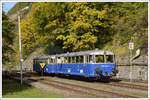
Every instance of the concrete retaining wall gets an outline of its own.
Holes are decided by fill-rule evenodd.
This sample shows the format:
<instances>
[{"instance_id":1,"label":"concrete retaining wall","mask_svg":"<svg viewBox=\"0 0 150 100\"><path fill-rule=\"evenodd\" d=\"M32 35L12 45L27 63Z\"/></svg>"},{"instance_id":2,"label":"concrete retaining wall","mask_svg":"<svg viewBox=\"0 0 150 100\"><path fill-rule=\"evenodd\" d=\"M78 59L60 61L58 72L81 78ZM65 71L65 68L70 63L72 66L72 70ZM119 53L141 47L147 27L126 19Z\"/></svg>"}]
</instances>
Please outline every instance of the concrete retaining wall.
<instances>
[{"instance_id":1,"label":"concrete retaining wall","mask_svg":"<svg viewBox=\"0 0 150 100\"><path fill-rule=\"evenodd\" d=\"M140 56L140 57L134 60L133 63L133 64L132 79L137 80L148 80L148 56ZM119 73L117 75L118 78L121 78L130 79L130 67L129 65L130 57L128 56L125 57L116 59L118 67Z\"/></svg>"},{"instance_id":2,"label":"concrete retaining wall","mask_svg":"<svg viewBox=\"0 0 150 100\"><path fill-rule=\"evenodd\" d=\"M141 66L135 65L134 67L133 65L132 75L132 79L135 80L148 80L148 66ZM130 78L130 66L118 66L118 69L119 71L116 77L119 78L131 79Z\"/></svg>"}]
</instances>

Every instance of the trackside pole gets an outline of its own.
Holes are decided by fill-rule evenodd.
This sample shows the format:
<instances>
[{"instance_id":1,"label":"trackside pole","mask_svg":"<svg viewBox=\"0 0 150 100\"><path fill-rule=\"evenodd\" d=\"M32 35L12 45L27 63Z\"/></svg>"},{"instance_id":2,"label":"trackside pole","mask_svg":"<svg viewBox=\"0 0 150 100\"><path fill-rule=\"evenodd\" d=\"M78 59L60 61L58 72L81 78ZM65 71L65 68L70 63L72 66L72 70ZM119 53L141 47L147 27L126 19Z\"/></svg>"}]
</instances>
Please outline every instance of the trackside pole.
<instances>
[{"instance_id":1,"label":"trackside pole","mask_svg":"<svg viewBox=\"0 0 150 100\"><path fill-rule=\"evenodd\" d=\"M132 59L131 61L132 57L132 49L130 49L130 81L132 81Z\"/></svg>"},{"instance_id":2,"label":"trackside pole","mask_svg":"<svg viewBox=\"0 0 150 100\"><path fill-rule=\"evenodd\" d=\"M21 84L21 86L23 82L22 75L22 62L23 62L21 50L21 35L20 22L20 13L18 11L18 23L19 35L19 45L20 57L20 76Z\"/></svg>"},{"instance_id":3,"label":"trackside pole","mask_svg":"<svg viewBox=\"0 0 150 100\"><path fill-rule=\"evenodd\" d=\"M29 7L28 6L22 9L23 10L18 11L18 24L19 38L19 45L20 59L20 74L21 86L23 82L22 71L22 67L23 63L22 65L23 61L22 57L21 44L21 34L20 21L20 11L22 11L28 9Z\"/></svg>"},{"instance_id":4,"label":"trackside pole","mask_svg":"<svg viewBox=\"0 0 150 100\"><path fill-rule=\"evenodd\" d=\"M130 74L129 77L131 82L132 80L132 51L134 47L134 43L130 42L129 44L130 54L130 62L129 60L130 68Z\"/></svg>"},{"instance_id":5,"label":"trackside pole","mask_svg":"<svg viewBox=\"0 0 150 100\"><path fill-rule=\"evenodd\" d=\"M130 57L130 81L132 81L132 61Z\"/></svg>"},{"instance_id":6,"label":"trackside pole","mask_svg":"<svg viewBox=\"0 0 150 100\"><path fill-rule=\"evenodd\" d=\"M41 76L43 76L43 69L45 65L45 63L40 63L41 69Z\"/></svg>"}]
</instances>

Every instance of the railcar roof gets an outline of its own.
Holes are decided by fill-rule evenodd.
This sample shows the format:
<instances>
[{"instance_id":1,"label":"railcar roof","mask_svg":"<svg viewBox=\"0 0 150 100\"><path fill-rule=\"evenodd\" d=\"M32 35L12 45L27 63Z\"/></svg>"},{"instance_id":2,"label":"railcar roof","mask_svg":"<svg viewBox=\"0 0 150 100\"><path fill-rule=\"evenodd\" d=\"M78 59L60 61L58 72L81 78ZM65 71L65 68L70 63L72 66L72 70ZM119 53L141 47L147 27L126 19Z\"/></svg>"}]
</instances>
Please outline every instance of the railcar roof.
<instances>
[{"instance_id":1,"label":"railcar roof","mask_svg":"<svg viewBox=\"0 0 150 100\"><path fill-rule=\"evenodd\" d=\"M68 53L70 52L67 53L59 54L48 56L38 56L33 59L44 59L51 58L60 57L65 56L63 57L70 56L74 56L87 55L105 55L103 54L108 55L114 55L114 53L110 51L96 50L89 50L91 51L86 51L74 52Z\"/></svg>"}]
</instances>

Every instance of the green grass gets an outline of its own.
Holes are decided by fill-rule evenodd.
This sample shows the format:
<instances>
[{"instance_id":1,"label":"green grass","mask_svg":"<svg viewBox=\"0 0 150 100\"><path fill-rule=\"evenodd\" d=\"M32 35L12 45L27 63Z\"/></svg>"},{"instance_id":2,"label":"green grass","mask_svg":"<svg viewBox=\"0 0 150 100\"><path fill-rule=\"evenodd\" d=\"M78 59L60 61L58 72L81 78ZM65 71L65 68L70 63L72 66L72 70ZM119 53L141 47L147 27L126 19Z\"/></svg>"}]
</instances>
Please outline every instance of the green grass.
<instances>
[{"instance_id":1,"label":"green grass","mask_svg":"<svg viewBox=\"0 0 150 100\"><path fill-rule=\"evenodd\" d=\"M39 89L35 88L31 86L25 85L22 86L17 82L13 80L5 80L3 81L2 90L2 97L5 98L60 98L63 96L59 96L55 94L50 93L46 93L42 91Z\"/></svg>"}]
</instances>

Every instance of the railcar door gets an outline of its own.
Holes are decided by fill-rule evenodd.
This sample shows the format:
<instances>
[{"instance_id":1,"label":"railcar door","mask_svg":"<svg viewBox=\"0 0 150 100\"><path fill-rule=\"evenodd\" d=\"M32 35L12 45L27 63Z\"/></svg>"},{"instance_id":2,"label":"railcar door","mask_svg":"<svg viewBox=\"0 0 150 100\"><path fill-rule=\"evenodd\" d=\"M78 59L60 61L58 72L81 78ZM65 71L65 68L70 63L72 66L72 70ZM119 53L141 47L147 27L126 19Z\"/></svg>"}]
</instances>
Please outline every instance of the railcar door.
<instances>
[{"instance_id":1,"label":"railcar door","mask_svg":"<svg viewBox=\"0 0 150 100\"><path fill-rule=\"evenodd\" d=\"M79 55L77 67L77 72L78 70L79 75L83 76L87 76L87 69L86 56L85 55L81 55L80 57Z\"/></svg>"},{"instance_id":2,"label":"railcar door","mask_svg":"<svg viewBox=\"0 0 150 100\"><path fill-rule=\"evenodd\" d=\"M62 57L61 56L60 61L59 67L60 65L59 70L61 73L64 73L64 66L63 68L64 61L64 57Z\"/></svg>"},{"instance_id":3,"label":"railcar door","mask_svg":"<svg viewBox=\"0 0 150 100\"><path fill-rule=\"evenodd\" d=\"M57 58L56 71L58 73L62 73L61 70L61 64L62 66L61 61L61 57L57 57Z\"/></svg>"},{"instance_id":4,"label":"railcar door","mask_svg":"<svg viewBox=\"0 0 150 100\"><path fill-rule=\"evenodd\" d=\"M81 67L80 60L80 56L76 56L76 60L75 73L78 73L76 74L80 75L80 65Z\"/></svg>"}]
</instances>

